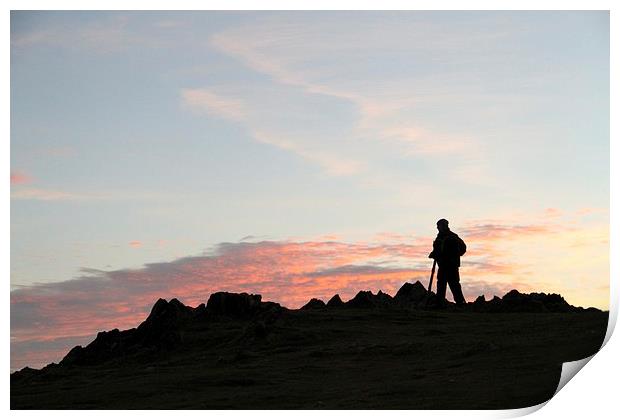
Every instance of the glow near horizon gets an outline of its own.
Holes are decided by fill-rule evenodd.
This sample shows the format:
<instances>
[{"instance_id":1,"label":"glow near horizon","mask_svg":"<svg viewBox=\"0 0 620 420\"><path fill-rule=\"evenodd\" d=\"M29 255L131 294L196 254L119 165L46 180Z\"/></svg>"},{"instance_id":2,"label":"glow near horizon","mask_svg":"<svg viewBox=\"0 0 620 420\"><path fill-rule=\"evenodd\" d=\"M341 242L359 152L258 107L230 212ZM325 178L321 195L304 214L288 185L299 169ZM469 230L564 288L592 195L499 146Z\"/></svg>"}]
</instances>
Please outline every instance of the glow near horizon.
<instances>
[{"instance_id":1,"label":"glow near horizon","mask_svg":"<svg viewBox=\"0 0 620 420\"><path fill-rule=\"evenodd\" d=\"M392 243L395 234L400 244L433 238L435 219L446 216L457 233L468 232L481 252L467 257L481 265L463 268L463 284L478 285L469 292L481 293L498 285L562 293L572 305L608 307L609 107L609 20L606 12L253 12L121 13L13 12L11 16L12 195L11 210L11 274L12 312L21 316L12 327L14 338L37 335L15 302L40 289L19 287L62 282L87 274L137 269L145 264L199 255L201 250L227 242L271 240L294 244L321 241L348 244ZM423 244L407 255L380 254L391 266L412 267L412 273L383 277L388 291L427 265ZM307 269L331 268L345 277L330 277L331 284L322 294L371 283L359 273L344 273L334 258ZM280 284L265 297L284 300L297 289ZM487 242L479 227L506 227L505 233ZM205 293L222 279L203 278L200 289ZM350 262L381 267L381 262L350 258ZM149 309L141 306L132 323ZM519 227L528 228L535 234L522 235ZM299 304L307 296L300 296L287 304Z\"/></svg>"}]
</instances>

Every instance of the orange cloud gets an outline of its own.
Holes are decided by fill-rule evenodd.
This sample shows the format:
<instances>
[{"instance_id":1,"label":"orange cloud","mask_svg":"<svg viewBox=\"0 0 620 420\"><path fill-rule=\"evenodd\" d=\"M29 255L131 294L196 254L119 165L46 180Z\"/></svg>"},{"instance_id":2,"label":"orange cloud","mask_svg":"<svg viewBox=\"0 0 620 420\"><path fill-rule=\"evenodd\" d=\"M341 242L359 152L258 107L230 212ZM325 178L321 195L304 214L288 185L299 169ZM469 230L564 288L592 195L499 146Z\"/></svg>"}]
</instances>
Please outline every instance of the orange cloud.
<instances>
[{"instance_id":1,"label":"orange cloud","mask_svg":"<svg viewBox=\"0 0 620 420\"><path fill-rule=\"evenodd\" d=\"M133 240L129 242L129 245L133 248L139 248L143 245L141 241L137 240Z\"/></svg>"}]
</instances>

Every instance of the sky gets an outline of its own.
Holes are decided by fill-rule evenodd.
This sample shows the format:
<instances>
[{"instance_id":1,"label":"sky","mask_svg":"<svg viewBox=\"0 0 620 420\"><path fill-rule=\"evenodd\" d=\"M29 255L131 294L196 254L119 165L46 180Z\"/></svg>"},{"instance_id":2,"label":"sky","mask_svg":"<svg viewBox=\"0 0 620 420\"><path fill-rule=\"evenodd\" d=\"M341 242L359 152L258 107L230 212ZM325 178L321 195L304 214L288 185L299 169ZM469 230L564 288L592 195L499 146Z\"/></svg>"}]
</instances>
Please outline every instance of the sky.
<instances>
[{"instance_id":1,"label":"sky","mask_svg":"<svg viewBox=\"0 0 620 420\"><path fill-rule=\"evenodd\" d=\"M326 300L338 292L346 301L361 289L394 293L405 281L428 281L431 264L428 256L439 218L445 218L469 246L461 267L461 282L466 298L502 296L509 291L560 293L574 306L609 308L609 13L604 11L480 12L49 12L12 11L11 20L11 370L59 361L73 345L89 343L100 330L132 328L144 319L159 296L195 306L219 290L256 293L294 309L315 297Z\"/></svg>"}]
</instances>

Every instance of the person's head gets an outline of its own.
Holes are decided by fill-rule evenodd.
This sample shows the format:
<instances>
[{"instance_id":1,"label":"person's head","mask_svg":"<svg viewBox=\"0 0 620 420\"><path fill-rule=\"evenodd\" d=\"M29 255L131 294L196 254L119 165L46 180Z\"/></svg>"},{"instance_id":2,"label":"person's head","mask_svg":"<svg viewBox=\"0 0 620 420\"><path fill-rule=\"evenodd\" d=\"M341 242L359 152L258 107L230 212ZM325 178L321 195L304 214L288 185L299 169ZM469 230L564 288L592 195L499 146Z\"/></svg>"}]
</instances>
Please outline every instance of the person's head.
<instances>
[{"instance_id":1,"label":"person's head","mask_svg":"<svg viewBox=\"0 0 620 420\"><path fill-rule=\"evenodd\" d=\"M441 219L437 221L437 228L440 233L444 233L448 231L449 231L449 222L445 219Z\"/></svg>"}]
</instances>

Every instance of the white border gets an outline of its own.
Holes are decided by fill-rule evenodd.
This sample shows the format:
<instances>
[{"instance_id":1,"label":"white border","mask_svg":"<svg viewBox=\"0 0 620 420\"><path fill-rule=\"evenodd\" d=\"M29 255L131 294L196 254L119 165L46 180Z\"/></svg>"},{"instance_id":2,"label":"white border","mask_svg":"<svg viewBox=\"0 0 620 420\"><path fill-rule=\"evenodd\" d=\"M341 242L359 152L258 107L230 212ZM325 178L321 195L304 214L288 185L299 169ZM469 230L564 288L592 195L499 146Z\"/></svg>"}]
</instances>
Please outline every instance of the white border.
<instances>
[{"instance_id":1,"label":"white border","mask_svg":"<svg viewBox=\"0 0 620 420\"><path fill-rule=\"evenodd\" d=\"M613 1L554 1L546 0L500 1L428 1L383 0L379 1L359 0L354 2L331 0L271 0L251 1L218 0L206 1L181 0L169 1L155 0L147 2L132 0L90 0L86 2L73 0L46 1L42 0L4 1L4 12L1 19L4 36L2 45L4 92L10 92L9 68L10 46L10 10L237 10L426 10L611 10L611 75L618 74L618 19L616 13L618 9ZM545 408L533 415L541 418L590 417L605 414L606 419L616 410L615 403L617 385L618 361L614 356L619 347L617 338L609 339L617 319L618 305L618 262L614 256L620 255L617 241L619 230L616 214L619 208L617 195L612 192L618 189L618 171L615 166L618 158L617 130L614 118L617 107L617 96L611 96L611 141L610 242L610 288L612 298L610 302L610 323L604 351L594 357L577 380L572 381L547 404ZM461 418L500 418L527 414L544 405L528 409L489 411L415 411L391 411L376 414L409 420L413 416L427 418L457 415ZM93 416L97 418L120 415L125 416L168 416L165 412L134 411L121 413L67 411L59 412L36 412L14 411L10 415L21 418L37 415L71 417ZM2 255L5 278L10 278L9 264L10 236L10 202L9 184L5 181L2 185L3 201L2 212L2 232L5 239L2 244ZM0 155L6 181L10 165L9 123L10 96L6 93L2 102L3 151ZM288 419L292 416L304 418L318 415L314 412L254 411L251 416ZM9 369L10 304L1 320L5 343L2 350L8 373ZM9 410L9 375L3 380L3 408ZM229 417L248 414L227 411L202 414ZM364 411L350 414L368 418L376 412ZM343 412L320 412L321 416L342 416ZM611 92L617 92L616 78L611 79ZM9 302L9 287L5 286L5 302Z\"/></svg>"}]
</instances>

